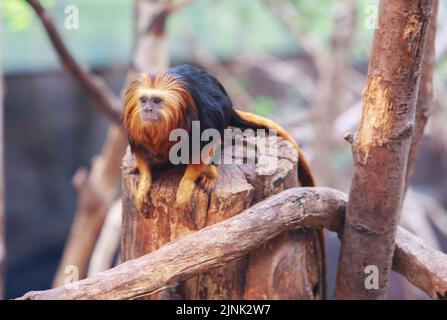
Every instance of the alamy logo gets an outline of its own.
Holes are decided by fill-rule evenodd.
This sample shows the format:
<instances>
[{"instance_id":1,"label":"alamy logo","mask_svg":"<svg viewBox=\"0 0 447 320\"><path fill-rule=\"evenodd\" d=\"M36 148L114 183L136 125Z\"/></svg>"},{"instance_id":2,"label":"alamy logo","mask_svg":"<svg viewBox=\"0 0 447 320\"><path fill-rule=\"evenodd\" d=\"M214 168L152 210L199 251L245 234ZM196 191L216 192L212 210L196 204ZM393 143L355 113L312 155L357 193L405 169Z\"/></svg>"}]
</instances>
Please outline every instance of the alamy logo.
<instances>
[{"instance_id":1,"label":"alamy logo","mask_svg":"<svg viewBox=\"0 0 447 320\"><path fill-rule=\"evenodd\" d=\"M75 5L70 4L65 7L64 12L66 16L64 21L64 25L67 30L78 30L79 28L79 8Z\"/></svg>"},{"instance_id":2,"label":"alamy logo","mask_svg":"<svg viewBox=\"0 0 447 320\"><path fill-rule=\"evenodd\" d=\"M364 22L364 24L365 28L369 30L374 29L378 29L378 5L374 5L372 4L365 7L364 11L366 15Z\"/></svg>"},{"instance_id":3,"label":"alamy logo","mask_svg":"<svg viewBox=\"0 0 447 320\"><path fill-rule=\"evenodd\" d=\"M79 281L79 270L77 266L73 265L67 265L64 270L64 274L66 275L64 283L64 285L67 289L71 289L77 286L77 281Z\"/></svg>"},{"instance_id":4,"label":"alamy logo","mask_svg":"<svg viewBox=\"0 0 447 320\"><path fill-rule=\"evenodd\" d=\"M169 141L177 142L170 148L169 158L170 162L175 165L182 164L196 164L203 163L226 164L255 164L260 162L267 157L269 161L277 161L277 134L275 130L251 129L228 128L223 131L223 138L217 129L206 129L201 132L200 125L200 121L192 121L192 127L190 132L183 129L176 129L171 132L169 137Z\"/></svg>"},{"instance_id":5,"label":"alamy logo","mask_svg":"<svg viewBox=\"0 0 447 320\"><path fill-rule=\"evenodd\" d=\"M365 267L364 272L364 273L369 275L365 278L364 284L366 290L375 290L379 289L379 270L377 266L373 265L369 265Z\"/></svg>"}]
</instances>

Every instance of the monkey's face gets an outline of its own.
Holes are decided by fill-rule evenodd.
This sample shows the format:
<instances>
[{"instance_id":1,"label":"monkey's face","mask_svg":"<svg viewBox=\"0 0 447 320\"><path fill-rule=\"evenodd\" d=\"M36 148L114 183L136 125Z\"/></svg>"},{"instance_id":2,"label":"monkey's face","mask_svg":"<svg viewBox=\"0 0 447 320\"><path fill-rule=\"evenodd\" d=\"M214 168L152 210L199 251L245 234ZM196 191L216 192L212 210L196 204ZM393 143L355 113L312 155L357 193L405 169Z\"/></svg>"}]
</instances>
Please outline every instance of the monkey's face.
<instances>
[{"instance_id":1,"label":"monkey's face","mask_svg":"<svg viewBox=\"0 0 447 320\"><path fill-rule=\"evenodd\" d=\"M163 99L157 95L150 92L145 92L148 90L140 90L143 91L139 95L138 102L140 111L139 112L139 117L142 122L152 121L156 121L160 119L162 113L165 112L164 108L165 108Z\"/></svg>"},{"instance_id":2,"label":"monkey's face","mask_svg":"<svg viewBox=\"0 0 447 320\"><path fill-rule=\"evenodd\" d=\"M142 74L134 81L130 85L126 93L124 115L124 123L130 134L134 136L151 136L151 138L169 136L170 131L176 128L183 128L188 127L186 116L187 112L195 112L194 102L182 82L175 77L167 73L160 73L154 76L146 74Z\"/></svg>"}]
</instances>

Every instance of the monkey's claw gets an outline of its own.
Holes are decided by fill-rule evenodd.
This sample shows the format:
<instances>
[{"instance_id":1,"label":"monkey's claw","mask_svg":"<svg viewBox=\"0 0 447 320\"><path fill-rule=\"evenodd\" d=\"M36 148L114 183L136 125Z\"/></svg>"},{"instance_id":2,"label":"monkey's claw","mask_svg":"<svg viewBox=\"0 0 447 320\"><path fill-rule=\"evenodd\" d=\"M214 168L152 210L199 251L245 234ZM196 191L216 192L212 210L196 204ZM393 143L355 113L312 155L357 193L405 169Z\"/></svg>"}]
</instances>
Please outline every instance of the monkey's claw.
<instances>
[{"instance_id":1,"label":"monkey's claw","mask_svg":"<svg viewBox=\"0 0 447 320\"><path fill-rule=\"evenodd\" d=\"M145 193L141 193L143 194L137 194L135 200L135 206L138 212L142 214L144 217L148 217L149 215L151 206L149 194Z\"/></svg>"},{"instance_id":2,"label":"monkey's claw","mask_svg":"<svg viewBox=\"0 0 447 320\"><path fill-rule=\"evenodd\" d=\"M215 186L217 179L217 177L208 175L203 175L199 178L198 182L199 186L208 194L212 192Z\"/></svg>"},{"instance_id":3,"label":"monkey's claw","mask_svg":"<svg viewBox=\"0 0 447 320\"><path fill-rule=\"evenodd\" d=\"M178 211L183 212L190 212L191 210L190 199L182 196L182 195L177 194L175 206Z\"/></svg>"}]
</instances>

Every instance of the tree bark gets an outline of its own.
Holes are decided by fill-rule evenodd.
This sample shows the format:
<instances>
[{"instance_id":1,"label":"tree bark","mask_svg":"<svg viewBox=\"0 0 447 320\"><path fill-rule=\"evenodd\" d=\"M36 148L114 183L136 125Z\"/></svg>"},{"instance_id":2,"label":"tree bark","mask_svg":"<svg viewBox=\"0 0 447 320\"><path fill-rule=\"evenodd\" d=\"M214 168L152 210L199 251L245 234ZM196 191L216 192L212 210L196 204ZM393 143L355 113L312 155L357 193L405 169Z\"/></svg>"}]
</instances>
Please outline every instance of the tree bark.
<instances>
[{"instance_id":1,"label":"tree bark","mask_svg":"<svg viewBox=\"0 0 447 320\"><path fill-rule=\"evenodd\" d=\"M396 238L396 245L393 260L393 270L405 276L408 281L425 292L431 299L438 299L447 300L447 255L430 247L419 238L403 228L399 227Z\"/></svg>"},{"instance_id":2,"label":"tree bark","mask_svg":"<svg viewBox=\"0 0 447 320\"><path fill-rule=\"evenodd\" d=\"M321 227L340 233L343 229L344 214L347 202L347 195L337 190L326 188L292 188L273 196L231 218L174 241L147 255L124 263L114 268L87 279L66 286L44 291L29 292L19 299L132 299L162 291L198 274L204 273L239 259L284 232L298 228ZM396 242L396 253L392 267L432 297L446 296L447 288L447 255L433 249L424 244L422 240L399 227Z\"/></svg>"},{"instance_id":3,"label":"tree bark","mask_svg":"<svg viewBox=\"0 0 447 320\"><path fill-rule=\"evenodd\" d=\"M138 176L129 173L134 166L133 159L128 152L123 162L123 206L122 257L124 261L136 258L148 253L153 252L170 242L234 216L267 197L297 185L297 153L288 142L278 138L278 151L277 158L273 159L266 154L261 154L257 165L243 164L222 164L218 166L219 178L214 191L209 195L196 188L192 201L193 205L191 214L177 213L174 208L176 190L182 174L181 168L174 168L162 172L153 185L151 191L152 208L147 219L133 208L133 197ZM298 231L288 231L271 240L256 250L238 260L211 271L204 272L182 283L174 289L163 291L150 298L160 299L321 299L323 295L324 274L323 267L324 254L318 233L315 229L303 229ZM245 138L251 141L259 146L265 143L265 138ZM231 236L231 230L223 232ZM236 151L232 154L244 156ZM241 157L234 160L243 162Z\"/></svg>"},{"instance_id":4,"label":"tree bark","mask_svg":"<svg viewBox=\"0 0 447 320\"><path fill-rule=\"evenodd\" d=\"M336 299L384 299L386 295L396 233L403 196L407 164L415 118L415 110L422 60L433 4L433 0L381 0L379 8L379 21L374 40L359 132L355 137L348 135L347 139L353 143L354 165L354 176L352 182L336 283ZM378 271L378 288L369 289L364 283L368 275L365 268L374 265Z\"/></svg>"}]
</instances>

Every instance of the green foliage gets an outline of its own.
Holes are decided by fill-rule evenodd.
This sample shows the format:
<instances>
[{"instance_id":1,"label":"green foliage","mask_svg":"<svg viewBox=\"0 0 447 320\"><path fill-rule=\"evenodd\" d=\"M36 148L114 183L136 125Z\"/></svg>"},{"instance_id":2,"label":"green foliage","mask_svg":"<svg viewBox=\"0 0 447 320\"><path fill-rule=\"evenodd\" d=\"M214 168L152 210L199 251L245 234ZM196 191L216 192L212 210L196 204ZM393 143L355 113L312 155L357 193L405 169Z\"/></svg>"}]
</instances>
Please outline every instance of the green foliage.
<instances>
[{"instance_id":1,"label":"green foliage","mask_svg":"<svg viewBox=\"0 0 447 320\"><path fill-rule=\"evenodd\" d=\"M184 58L191 54L191 37L194 43L213 52L219 57L223 59L247 52L260 53L275 53L296 50L298 47L287 33L283 32L281 25L276 18L261 1L251 1L229 0L221 1L199 0L173 16L168 20L168 27L173 58Z\"/></svg>"},{"instance_id":2,"label":"green foliage","mask_svg":"<svg viewBox=\"0 0 447 320\"><path fill-rule=\"evenodd\" d=\"M276 107L276 105L272 99L268 97L264 96L259 96L258 98L257 96L255 103L251 106L250 111L262 116L269 116L275 111Z\"/></svg>"},{"instance_id":3,"label":"green foliage","mask_svg":"<svg viewBox=\"0 0 447 320\"><path fill-rule=\"evenodd\" d=\"M168 21L168 31L171 61L191 61L195 59L193 52L195 46L199 46L211 52L221 59L233 59L239 55L253 56L266 54L280 56L297 53L299 45L289 28L291 24L301 35L312 37L328 47L333 28L333 14L335 7L347 0L219 0L197 0L170 17ZM39 0L47 8L63 38L78 60L95 68L115 66L123 67L129 60L132 43L133 23L133 0ZM3 14L2 31L4 66L6 72L38 71L59 68L59 63L37 18L24 0L0 0L0 8ZM364 62L368 60L374 29L370 27L373 12L380 0L357 0L357 25L351 53L352 62ZM66 30L63 23L65 18L64 7L69 4L79 6L80 30ZM290 25L286 28L281 20L271 8L276 5L284 6L288 12Z\"/></svg>"},{"instance_id":4,"label":"green foliage","mask_svg":"<svg viewBox=\"0 0 447 320\"><path fill-rule=\"evenodd\" d=\"M32 26L33 18L33 14L32 10L26 2L22 0L3 0L0 3L0 8L6 21L6 25L11 31L18 32L26 30ZM41 4L46 8L51 8L54 4L54 0L40 0Z\"/></svg>"},{"instance_id":5,"label":"green foliage","mask_svg":"<svg viewBox=\"0 0 447 320\"><path fill-rule=\"evenodd\" d=\"M314 0L310 1L306 0L290 0L290 4L295 8L296 15L292 17L294 23L300 30L304 34L311 34L319 39L328 40L329 37L332 31L332 13L335 1L331 0Z\"/></svg>"},{"instance_id":6,"label":"green foliage","mask_svg":"<svg viewBox=\"0 0 447 320\"><path fill-rule=\"evenodd\" d=\"M132 23L132 1L124 0L40 0L41 4L46 8L51 16L56 27L67 45L78 61L93 67L108 67L127 63L131 46L133 28ZM60 64L54 50L50 44L47 36L34 12L24 0L0 0L1 7L4 18L2 22L2 29L3 65L6 73L13 72L17 73L24 72L47 71L61 68ZM63 24L67 15L64 11L67 5L76 5L79 10L79 29L68 30Z\"/></svg>"}]
</instances>

